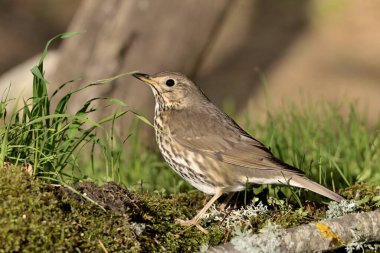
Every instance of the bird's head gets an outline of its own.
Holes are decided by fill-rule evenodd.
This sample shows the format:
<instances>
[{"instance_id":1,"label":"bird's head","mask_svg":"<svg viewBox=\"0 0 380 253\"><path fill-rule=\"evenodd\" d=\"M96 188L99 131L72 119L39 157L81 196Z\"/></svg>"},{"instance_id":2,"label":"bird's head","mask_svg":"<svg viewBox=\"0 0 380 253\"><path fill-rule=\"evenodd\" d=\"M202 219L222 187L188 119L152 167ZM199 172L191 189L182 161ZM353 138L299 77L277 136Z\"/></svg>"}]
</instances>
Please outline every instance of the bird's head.
<instances>
[{"instance_id":1,"label":"bird's head","mask_svg":"<svg viewBox=\"0 0 380 253\"><path fill-rule=\"evenodd\" d=\"M151 88L154 94L157 103L160 108L175 108L179 109L194 105L194 104L201 103L208 100L199 88L188 78L181 73L171 72L162 72L152 75L140 73L136 73L132 75L142 81L148 84Z\"/></svg>"}]
</instances>

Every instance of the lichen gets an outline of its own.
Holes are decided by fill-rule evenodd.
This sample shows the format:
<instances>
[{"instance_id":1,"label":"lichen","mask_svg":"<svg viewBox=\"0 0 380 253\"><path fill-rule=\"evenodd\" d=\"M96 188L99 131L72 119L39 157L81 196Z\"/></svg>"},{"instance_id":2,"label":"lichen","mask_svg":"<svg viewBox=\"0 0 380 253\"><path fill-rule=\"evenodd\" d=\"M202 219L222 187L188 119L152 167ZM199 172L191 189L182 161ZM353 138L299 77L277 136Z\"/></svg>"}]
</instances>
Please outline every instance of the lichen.
<instances>
[{"instance_id":1,"label":"lichen","mask_svg":"<svg viewBox=\"0 0 380 253\"><path fill-rule=\"evenodd\" d=\"M204 217L204 223L211 222L217 222L221 226L229 230L233 230L238 227L247 229L251 227L251 220L261 214L268 213L268 207L261 203L263 202L259 202L257 203L253 203L246 206L245 207L241 207L237 209L233 209L229 207L222 211L218 209L214 204L209 211Z\"/></svg>"},{"instance_id":2,"label":"lichen","mask_svg":"<svg viewBox=\"0 0 380 253\"><path fill-rule=\"evenodd\" d=\"M328 209L326 212L326 218L329 219L330 219L344 215L355 212L360 208L355 200L346 201L348 200L344 200L339 203L334 201L331 201L328 205Z\"/></svg>"},{"instance_id":3,"label":"lichen","mask_svg":"<svg viewBox=\"0 0 380 253\"><path fill-rule=\"evenodd\" d=\"M342 245L343 243L343 242L339 236L333 232L329 226L329 225L319 222L318 221L315 225L322 235L324 237L328 240L332 242L335 245Z\"/></svg>"},{"instance_id":4,"label":"lichen","mask_svg":"<svg viewBox=\"0 0 380 253\"><path fill-rule=\"evenodd\" d=\"M372 243L368 243L365 239L358 235L356 231L353 229L352 228L351 232L353 236L353 240L350 242L345 246L345 251L346 249L347 253L361 252L380 252L380 244L377 242Z\"/></svg>"},{"instance_id":5,"label":"lichen","mask_svg":"<svg viewBox=\"0 0 380 253\"><path fill-rule=\"evenodd\" d=\"M239 250L241 252L270 253L268 252L274 253L279 252L280 244L281 243L279 239L282 235L283 231L280 226L270 222L267 222L265 226L260 230L258 234L253 234L251 229L242 232L238 230L234 232L236 235L231 239L231 243L233 244L235 249ZM262 238L265 238L265 241L263 243ZM257 236L264 234L266 236Z\"/></svg>"}]
</instances>

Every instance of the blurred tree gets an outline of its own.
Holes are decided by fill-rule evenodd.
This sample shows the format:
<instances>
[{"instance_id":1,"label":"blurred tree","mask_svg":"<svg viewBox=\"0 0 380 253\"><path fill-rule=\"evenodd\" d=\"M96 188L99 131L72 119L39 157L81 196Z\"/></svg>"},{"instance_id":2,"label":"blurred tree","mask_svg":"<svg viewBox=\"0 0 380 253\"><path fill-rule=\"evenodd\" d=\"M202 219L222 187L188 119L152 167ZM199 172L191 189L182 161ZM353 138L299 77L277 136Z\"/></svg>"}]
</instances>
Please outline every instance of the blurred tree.
<instances>
[{"instance_id":1,"label":"blurred tree","mask_svg":"<svg viewBox=\"0 0 380 253\"><path fill-rule=\"evenodd\" d=\"M65 31L67 25L71 19L74 11L78 5L78 0L36 0L32 1L16 0L0 0L0 32L1 36L0 45L0 75L11 68L40 52L43 48L44 43L58 33ZM8 80L6 85L10 85Z\"/></svg>"},{"instance_id":2,"label":"blurred tree","mask_svg":"<svg viewBox=\"0 0 380 253\"><path fill-rule=\"evenodd\" d=\"M72 78L81 77L85 82L107 77L128 71L138 70L142 72L153 73L161 71L176 71L185 73L197 81L214 102L220 105L228 97L236 101L237 109L241 110L260 83L260 75L273 65L287 50L295 39L307 28L308 20L309 1L301 0L282 1L270 0L215 0L211 1L195 0L172 1L168 0L153 1L149 0L111 0L107 1L95 0L83 0L68 30L73 31L86 31L86 34L64 41L60 51L60 57L54 81L57 85ZM132 78L125 77L116 81L110 86L95 90L87 97L100 96L112 96L121 99L141 112L153 112L153 98L150 90Z\"/></svg>"}]
</instances>

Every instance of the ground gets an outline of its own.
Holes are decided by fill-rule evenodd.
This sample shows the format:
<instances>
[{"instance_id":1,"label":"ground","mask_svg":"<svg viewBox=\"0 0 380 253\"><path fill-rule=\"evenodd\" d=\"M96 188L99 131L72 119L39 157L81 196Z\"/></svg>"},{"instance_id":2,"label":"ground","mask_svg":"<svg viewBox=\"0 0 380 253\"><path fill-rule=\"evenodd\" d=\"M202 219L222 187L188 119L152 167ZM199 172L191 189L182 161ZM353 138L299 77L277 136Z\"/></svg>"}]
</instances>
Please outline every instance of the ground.
<instances>
[{"instance_id":1,"label":"ground","mask_svg":"<svg viewBox=\"0 0 380 253\"><path fill-rule=\"evenodd\" d=\"M201 225L207 227L209 233L205 234L194 228L183 228L175 222L176 218L186 219L193 216L202 205L205 199L203 194L196 191L187 193L165 194L148 193L143 190L132 192L112 182L99 186L91 182L83 182L73 186L74 191L81 193L81 196L67 188L33 179L28 174L18 167L11 167L0 168L0 197L1 201L0 210L0 252L45 252L50 251L65 252L157 252L161 251L170 252L194 252L199 250L201 246L205 247L220 244L230 239L233 232L223 222L210 219ZM285 227L290 227L323 218L328 207L324 204L305 201L305 207L292 209L282 203L267 203L268 211L250 217L247 224L256 231L270 221ZM375 203L371 202L371 198L379 194L379 189L374 186L359 184L342 191L342 195L350 199L367 199L360 207L358 211L367 211L376 209ZM237 206L244 205L244 201L234 201ZM92 203L83 197L89 198L98 204ZM98 205L104 207L104 212Z\"/></svg>"}]
</instances>

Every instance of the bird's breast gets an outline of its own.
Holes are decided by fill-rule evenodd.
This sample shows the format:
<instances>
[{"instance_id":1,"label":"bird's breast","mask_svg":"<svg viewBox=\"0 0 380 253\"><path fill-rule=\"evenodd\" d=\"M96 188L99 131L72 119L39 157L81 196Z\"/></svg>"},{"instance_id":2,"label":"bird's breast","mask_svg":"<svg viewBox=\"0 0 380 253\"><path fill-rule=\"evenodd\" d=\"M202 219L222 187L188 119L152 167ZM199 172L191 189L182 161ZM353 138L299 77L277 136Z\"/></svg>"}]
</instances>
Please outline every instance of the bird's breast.
<instances>
[{"instance_id":1,"label":"bird's breast","mask_svg":"<svg viewBox=\"0 0 380 253\"><path fill-rule=\"evenodd\" d=\"M191 184L196 188L208 194L215 194L215 181L210 176L206 168L211 168L215 167L215 164L209 164L213 162L202 155L187 149L180 145L170 133L169 129L165 129L166 124L166 119L160 114L155 114L155 128L156 142L163 157L170 167L177 172L180 176Z\"/></svg>"}]
</instances>

